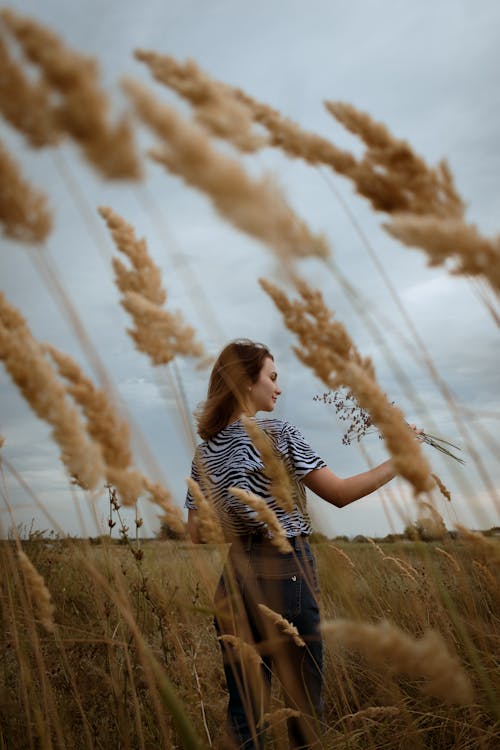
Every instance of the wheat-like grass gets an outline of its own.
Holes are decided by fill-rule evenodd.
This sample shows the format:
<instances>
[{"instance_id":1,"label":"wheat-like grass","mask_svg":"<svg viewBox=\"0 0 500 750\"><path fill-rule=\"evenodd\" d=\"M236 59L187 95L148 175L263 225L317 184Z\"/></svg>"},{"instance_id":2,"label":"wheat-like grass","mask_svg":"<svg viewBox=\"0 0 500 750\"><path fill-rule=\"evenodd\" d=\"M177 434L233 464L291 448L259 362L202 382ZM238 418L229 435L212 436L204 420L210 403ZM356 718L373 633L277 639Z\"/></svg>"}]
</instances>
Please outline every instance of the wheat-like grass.
<instances>
[{"instance_id":1,"label":"wheat-like grass","mask_svg":"<svg viewBox=\"0 0 500 750\"><path fill-rule=\"evenodd\" d=\"M203 72L192 59L183 64L179 63L171 56L143 50L135 50L135 57L149 67L156 80L169 87L189 102L194 109L196 121L209 131L213 135L232 142L240 151L251 152L267 144L268 139L252 131L253 120L248 108L235 97L227 86L216 81Z\"/></svg>"},{"instance_id":2,"label":"wheat-like grass","mask_svg":"<svg viewBox=\"0 0 500 750\"><path fill-rule=\"evenodd\" d=\"M128 258L132 268L127 268L118 258L112 259L116 283L123 296L121 303L133 319L134 329L127 329L138 350L146 354L154 366L169 364L177 354L201 358L205 354L203 346L196 339L194 329L185 323L180 312L172 313L162 307L166 300L166 293L161 281L161 272L149 255L145 239L137 239L133 227L109 207L102 207L98 210L106 222L118 250Z\"/></svg>"},{"instance_id":3,"label":"wheat-like grass","mask_svg":"<svg viewBox=\"0 0 500 750\"><path fill-rule=\"evenodd\" d=\"M401 714L401 709L396 706L371 706L366 708L342 717L342 720L344 720L351 724L362 722L366 720L381 720L397 716Z\"/></svg>"},{"instance_id":4,"label":"wheat-like grass","mask_svg":"<svg viewBox=\"0 0 500 750\"><path fill-rule=\"evenodd\" d=\"M150 501L159 506L163 513L160 519L179 536L184 537L186 533L186 528L182 518L182 513L178 506L173 504L171 493L163 486L160 483L151 481L144 477L144 486L148 493Z\"/></svg>"},{"instance_id":5,"label":"wheat-like grass","mask_svg":"<svg viewBox=\"0 0 500 750\"><path fill-rule=\"evenodd\" d=\"M12 239L28 243L39 243L46 239L52 229L52 217L48 208L48 201L46 195L41 191L32 187L23 177L19 165L11 156L0 140L0 225L5 236Z\"/></svg>"},{"instance_id":6,"label":"wheat-like grass","mask_svg":"<svg viewBox=\"0 0 500 750\"><path fill-rule=\"evenodd\" d=\"M451 554L445 550L439 547L435 546L434 548L436 552L441 555L451 563L457 573L461 573L461 567L455 557Z\"/></svg>"},{"instance_id":7,"label":"wheat-like grass","mask_svg":"<svg viewBox=\"0 0 500 750\"><path fill-rule=\"evenodd\" d=\"M236 487L230 487L229 492L235 496L239 500L252 508L256 513L259 520L266 524L272 536L270 541L283 553L288 553L292 551L291 547L284 532L283 528L273 510L269 506L264 499L249 491Z\"/></svg>"},{"instance_id":8,"label":"wheat-like grass","mask_svg":"<svg viewBox=\"0 0 500 750\"><path fill-rule=\"evenodd\" d=\"M304 648L305 644L296 627L281 615L260 602L257 606L269 620L275 626L285 635L289 636L297 646Z\"/></svg>"},{"instance_id":9,"label":"wheat-like grass","mask_svg":"<svg viewBox=\"0 0 500 750\"><path fill-rule=\"evenodd\" d=\"M284 721L293 718L297 718L301 716L300 710L284 707L271 712L264 713L259 725L263 726L266 724L273 728Z\"/></svg>"},{"instance_id":10,"label":"wheat-like grass","mask_svg":"<svg viewBox=\"0 0 500 750\"><path fill-rule=\"evenodd\" d=\"M151 152L151 156L173 173L181 177L190 185L204 192L211 200L218 212L227 220L239 229L258 239L276 252L281 260L310 256L326 257L330 254L327 243L323 235L314 235L303 220L298 217L287 203L282 192L271 178L251 179L240 162L216 151L203 130L180 117L173 108L161 103L143 87L128 80L124 85L139 117L160 139L162 147Z\"/></svg>"},{"instance_id":11,"label":"wheat-like grass","mask_svg":"<svg viewBox=\"0 0 500 750\"><path fill-rule=\"evenodd\" d=\"M28 78L23 69L21 64L15 61L10 54L6 43L0 36L0 68L2 72L0 78L0 111L9 124L24 135L30 146L37 148L57 143L60 137L60 133L56 126L53 108L50 101L50 89L46 82L42 80L34 82Z\"/></svg>"},{"instance_id":12,"label":"wheat-like grass","mask_svg":"<svg viewBox=\"0 0 500 750\"><path fill-rule=\"evenodd\" d=\"M39 68L47 85L57 93L54 116L58 129L68 134L78 143L89 162L98 169L102 176L113 179L138 179L141 175L141 166L135 150L132 130L126 118L122 118L116 125L109 122L110 103L99 82L99 68L96 60L71 50L55 33L34 20L20 15L9 9L3 9L0 14L1 19L20 45L26 57Z\"/></svg>"},{"instance_id":13,"label":"wheat-like grass","mask_svg":"<svg viewBox=\"0 0 500 750\"><path fill-rule=\"evenodd\" d=\"M209 543L222 543L225 541L223 533L213 506L205 497L198 483L192 478L187 478L186 481L190 492L196 504L198 513L197 515L200 534L203 541Z\"/></svg>"},{"instance_id":14,"label":"wheat-like grass","mask_svg":"<svg viewBox=\"0 0 500 750\"><path fill-rule=\"evenodd\" d=\"M104 474L104 466L100 446L89 438L77 412L69 402L66 389L45 357L42 346L33 337L26 322L18 310L7 301L4 295L0 292L0 357L11 377L34 412L52 427L52 436L61 449L61 459L71 476L78 478L84 487L95 488Z\"/></svg>"},{"instance_id":15,"label":"wheat-like grass","mask_svg":"<svg viewBox=\"0 0 500 750\"><path fill-rule=\"evenodd\" d=\"M415 216L406 214L394 216L390 223L384 224L384 228L393 236L404 244L422 249L427 253L429 266L442 265L450 260L454 263L451 273L481 277L487 281L496 294L500 293L500 237L486 238L481 235L475 226L454 218L441 218L430 215L426 216Z\"/></svg>"},{"instance_id":16,"label":"wheat-like grass","mask_svg":"<svg viewBox=\"0 0 500 750\"><path fill-rule=\"evenodd\" d=\"M330 390L346 387L353 393L359 406L367 412L383 437L392 458L394 471L409 481L417 493L430 490L434 483L430 475L430 468L422 453L414 434L400 410L390 403L376 381L373 366L370 359L361 356L342 324L334 319L332 314L325 304L321 292L310 289L306 283L299 279L295 282L302 299L291 302L284 292L267 280L259 279L261 286L272 299L282 314L286 327L298 336L299 346L293 348L298 358L314 372Z\"/></svg>"},{"instance_id":17,"label":"wheat-like grass","mask_svg":"<svg viewBox=\"0 0 500 750\"><path fill-rule=\"evenodd\" d=\"M259 426L257 422L253 419L242 415L241 422L259 453L264 465L264 473L270 481L269 492L279 505L287 512L293 512L294 506L293 493L289 476L284 463L276 453L270 438Z\"/></svg>"},{"instance_id":18,"label":"wheat-like grass","mask_svg":"<svg viewBox=\"0 0 500 750\"><path fill-rule=\"evenodd\" d=\"M26 581L29 592L37 615L44 628L49 632L54 632L55 628L54 614L55 608L52 602L51 595L45 583L44 579L36 569L28 557L22 550L18 550L18 559Z\"/></svg>"},{"instance_id":19,"label":"wheat-like grass","mask_svg":"<svg viewBox=\"0 0 500 750\"><path fill-rule=\"evenodd\" d=\"M444 483L442 481L438 475L434 473L430 474L435 481L435 482L440 492L447 500L451 502L452 498L451 493Z\"/></svg>"},{"instance_id":20,"label":"wheat-like grass","mask_svg":"<svg viewBox=\"0 0 500 750\"><path fill-rule=\"evenodd\" d=\"M477 552L480 552L482 557L487 560L489 564L496 566L500 566L500 544L490 539L489 539L479 532L475 532L460 524L456 524L456 528L460 536L468 542L475 548Z\"/></svg>"},{"instance_id":21,"label":"wheat-like grass","mask_svg":"<svg viewBox=\"0 0 500 750\"><path fill-rule=\"evenodd\" d=\"M117 488L123 503L128 504L135 502L143 488L143 478L139 472L131 467L132 457L130 446L130 432L127 422L120 417L114 405L106 393L94 385L72 358L50 345L44 346L58 367L60 375L68 381L67 391L81 407L87 421L87 430L91 438L101 446L102 454L105 464L106 480Z\"/></svg>"},{"instance_id":22,"label":"wheat-like grass","mask_svg":"<svg viewBox=\"0 0 500 750\"><path fill-rule=\"evenodd\" d=\"M253 646L234 634L223 634L217 639L232 647L236 656L244 663L251 666L256 669L260 669L262 662L261 657Z\"/></svg>"},{"instance_id":23,"label":"wheat-like grass","mask_svg":"<svg viewBox=\"0 0 500 750\"><path fill-rule=\"evenodd\" d=\"M384 124L375 121L367 114L346 103L334 102L325 102L326 109L347 129L361 139L366 147L366 152L349 174L359 193L370 199L373 209L393 214L403 212L456 218L463 215L464 204L456 189L448 166L444 160L434 169L428 167L422 158L415 154L410 145L405 141L395 138Z\"/></svg>"},{"instance_id":24,"label":"wheat-like grass","mask_svg":"<svg viewBox=\"0 0 500 750\"><path fill-rule=\"evenodd\" d=\"M419 572L409 563L396 556L386 555L383 549L371 538L367 537L368 540L381 556L383 560L393 563L405 577L409 578L414 583L418 583L417 577Z\"/></svg>"},{"instance_id":25,"label":"wheat-like grass","mask_svg":"<svg viewBox=\"0 0 500 750\"><path fill-rule=\"evenodd\" d=\"M417 639L387 621L382 621L376 624L340 619L323 623L322 629L326 637L334 646L339 643L348 648L361 652L366 659L375 663L387 663L393 671L424 678L426 682L422 689L428 694L440 698L446 702L462 705L470 704L473 699L473 690L469 679L456 657L450 654L442 637L437 631L427 630L421 638Z\"/></svg>"},{"instance_id":26,"label":"wheat-like grass","mask_svg":"<svg viewBox=\"0 0 500 750\"><path fill-rule=\"evenodd\" d=\"M338 557L353 570L356 570L356 565L347 553L343 550L334 544L329 544L329 548L333 549Z\"/></svg>"}]
</instances>

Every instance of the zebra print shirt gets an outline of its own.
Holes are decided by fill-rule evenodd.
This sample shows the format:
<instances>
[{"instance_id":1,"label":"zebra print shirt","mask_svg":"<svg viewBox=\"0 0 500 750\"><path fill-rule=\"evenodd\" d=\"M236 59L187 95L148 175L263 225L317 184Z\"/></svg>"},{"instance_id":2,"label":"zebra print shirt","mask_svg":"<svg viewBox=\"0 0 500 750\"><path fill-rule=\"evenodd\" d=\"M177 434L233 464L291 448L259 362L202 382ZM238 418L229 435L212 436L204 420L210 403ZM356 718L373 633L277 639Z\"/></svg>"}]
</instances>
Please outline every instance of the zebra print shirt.
<instances>
[{"instance_id":1,"label":"zebra print shirt","mask_svg":"<svg viewBox=\"0 0 500 750\"><path fill-rule=\"evenodd\" d=\"M198 482L205 495L213 504L227 540L235 536L266 530L266 525L257 518L256 512L228 492L229 487L235 486L249 491L265 499L277 516L288 538L313 532L306 508L306 494L302 479L313 470L327 466L324 462L308 444L299 430L288 422L275 419L255 420L272 440L275 450L285 463L291 482L295 505L293 512L286 512L269 493L270 480L265 476L263 462L240 420L231 423L212 438L198 445L192 464L191 477ZM197 505L188 491L185 507L196 510Z\"/></svg>"}]
</instances>

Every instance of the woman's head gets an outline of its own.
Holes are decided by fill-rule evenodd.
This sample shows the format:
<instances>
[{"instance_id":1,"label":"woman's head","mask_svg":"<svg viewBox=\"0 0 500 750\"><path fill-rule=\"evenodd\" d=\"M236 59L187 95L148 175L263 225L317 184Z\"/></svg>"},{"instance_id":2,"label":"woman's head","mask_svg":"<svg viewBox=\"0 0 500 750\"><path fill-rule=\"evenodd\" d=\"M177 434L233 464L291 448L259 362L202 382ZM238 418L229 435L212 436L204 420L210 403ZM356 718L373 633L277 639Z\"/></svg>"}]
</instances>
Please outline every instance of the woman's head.
<instances>
[{"instance_id":1,"label":"woman's head","mask_svg":"<svg viewBox=\"0 0 500 750\"><path fill-rule=\"evenodd\" d=\"M229 343L220 353L213 367L209 382L207 399L197 417L199 434L204 440L212 437L243 412L253 413L260 410L271 411L280 392L276 382L273 356L265 345L245 339L238 339Z\"/></svg>"}]
</instances>

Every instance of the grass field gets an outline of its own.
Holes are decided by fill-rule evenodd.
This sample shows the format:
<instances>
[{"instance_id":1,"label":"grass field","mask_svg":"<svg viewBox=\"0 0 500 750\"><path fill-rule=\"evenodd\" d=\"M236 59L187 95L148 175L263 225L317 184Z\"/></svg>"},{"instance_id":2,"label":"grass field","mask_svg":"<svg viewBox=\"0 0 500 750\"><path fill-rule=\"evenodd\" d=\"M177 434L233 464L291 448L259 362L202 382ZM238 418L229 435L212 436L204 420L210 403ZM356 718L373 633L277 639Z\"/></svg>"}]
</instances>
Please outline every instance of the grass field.
<instances>
[{"instance_id":1,"label":"grass field","mask_svg":"<svg viewBox=\"0 0 500 750\"><path fill-rule=\"evenodd\" d=\"M13 542L2 542L2 593L1 746L7 748L69 747L80 748L221 747L226 698L219 649L212 623L211 599L228 547L196 546L184 543L152 541L141 544L142 557L131 553L133 549L111 542L97 545L79 540L23 541L22 548L44 579L54 604L52 633L41 625L40 603L27 579L21 575ZM392 657L375 665L357 650L327 643L325 678L326 733L322 736L324 748L477 748L492 750L500 743L498 647L499 589L491 565L499 544L491 539L475 543L460 539L438 544L417 542L381 543L378 549L368 543L325 542L314 546L319 566L324 620L343 618L375 622L385 619L416 638L431 628L441 633L457 664L443 676L440 697L426 695L425 665L414 674L401 671L401 657L395 644ZM472 684L473 698L467 705L452 705L456 675L463 670ZM284 721L278 721L270 738L270 747L287 748ZM283 707L278 688L273 692L273 712ZM431 652L424 658L439 661L440 656Z\"/></svg>"}]
</instances>

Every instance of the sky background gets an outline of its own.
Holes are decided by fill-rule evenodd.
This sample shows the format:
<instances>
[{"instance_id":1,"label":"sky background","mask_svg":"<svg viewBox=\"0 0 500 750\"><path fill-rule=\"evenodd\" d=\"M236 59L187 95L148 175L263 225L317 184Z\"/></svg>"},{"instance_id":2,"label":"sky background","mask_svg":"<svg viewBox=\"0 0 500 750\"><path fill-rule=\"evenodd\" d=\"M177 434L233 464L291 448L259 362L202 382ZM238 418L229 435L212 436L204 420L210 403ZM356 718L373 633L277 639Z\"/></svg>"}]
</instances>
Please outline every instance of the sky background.
<instances>
[{"instance_id":1,"label":"sky background","mask_svg":"<svg viewBox=\"0 0 500 750\"><path fill-rule=\"evenodd\" d=\"M104 84L119 114L127 104L118 84L127 75L151 86L158 96L187 114L188 110L172 93L152 82L146 68L132 57L136 47L166 53L182 61L192 57L209 75L240 87L302 125L359 154L359 144L335 122L322 105L327 100L350 102L407 140L431 166L446 156L467 206L467 219L487 235L497 234L500 226L500 55L498 37L500 6L495 0L421 0L418 4L391 0L227 1L98 1L26 0L8 6L51 27L74 49L99 58ZM161 268L170 310L180 309L212 355L235 336L266 342L274 353L283 393L274 414L297 425L334 472L344 477L366 469L366 458L357 447L341 445L342 428L332 408L312 400L325 389L298 361L290 348L294 341L256 280L262 275L286 286L283 272L268 248L231 227L216 214L209 201L144 156L146 179L141 185L104 183L84 162L73 144L34 153L6 124L0 122L0 137L21 163L25 176L48 194L56 225L43 250L1 239L0 287L26 317L35 336L72 355L91 377L96 377L79 341L40 273L37 255L45 253L79 315L134 426L134 455L139 466L166 484L182 507L193 448L185 432L165 370L152 368L125 333L130 321L120 305L109 262L116 251L95 208L108 204L147 238L150 253ZM380 384L413 422L464 447L465 467L424 448L435 469L452 492L453 501L434 500L450 529L457 520L478 529L500 524L492 494L500 488L498 456L488 434L498 442L500 413L498 328L471 283L440 268L427 268L424 253L399 245L380 229L385 217L374 214L346 180L266 149L243 162L254 175L272 173L298 214L328 238L336 262L384 329L386 344L410 379L424 409L408 398L377 343L370 337L335 278L317 260L300 261L299 269L308 282L322 290L328 306L345 325L362 353L372 355ZM0 508L3 534L13 522L47 530L51 525L28 492L27 487L66 533L90 535L105 532L107 507L103 494L90 500L69 487L48 427L30 412L4 369L0 369L0 434L7 439L2 453L23 479L24 487L6 469L4 490L13 512ZM314 527L328 535L385 534L416 518L417 509L404 482L397 481L342 511L310 497ZM485 470L482 474L449 408L424 365L406 348L409 332L339 198L348 205L387 272L443 380L447 383ZM205 397L208 371L197 371L190 360L177 360L190 411ZM377 436L368 436L363 443L371 461L387 457ZM158 529L156 508L142 502L146 536ZM138 125L140 146L144 153L155 141Z\"/></svg>"}]
</instances>

